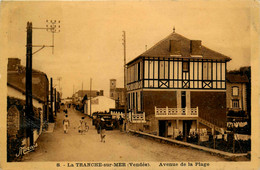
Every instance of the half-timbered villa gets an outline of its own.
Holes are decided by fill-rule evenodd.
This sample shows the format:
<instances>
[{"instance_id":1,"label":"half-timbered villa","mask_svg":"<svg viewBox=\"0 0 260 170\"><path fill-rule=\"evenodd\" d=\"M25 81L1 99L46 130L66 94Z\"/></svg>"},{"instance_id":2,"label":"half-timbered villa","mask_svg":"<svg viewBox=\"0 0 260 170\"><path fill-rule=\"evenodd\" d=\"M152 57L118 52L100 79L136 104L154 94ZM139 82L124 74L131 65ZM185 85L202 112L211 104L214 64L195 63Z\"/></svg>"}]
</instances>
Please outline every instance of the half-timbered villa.
<instances>
[{"instance_id":1,"label":"half-timbered villa","mask_svg":"<svg viewBox=\"0 0 260 170\"><path fill-rule=\"evenodd\" d=\"M134 59L127 63L127 81L128 121L128 129L144 131L166 137L176 137L180 135L186 136L191 132L197 132L202 128L214 129L222 133L226 125L226 74L227 62L232 59L220 53L203 46L200 40L191 40L179 34L174 32Z\"/></svg>"}]
</instances>

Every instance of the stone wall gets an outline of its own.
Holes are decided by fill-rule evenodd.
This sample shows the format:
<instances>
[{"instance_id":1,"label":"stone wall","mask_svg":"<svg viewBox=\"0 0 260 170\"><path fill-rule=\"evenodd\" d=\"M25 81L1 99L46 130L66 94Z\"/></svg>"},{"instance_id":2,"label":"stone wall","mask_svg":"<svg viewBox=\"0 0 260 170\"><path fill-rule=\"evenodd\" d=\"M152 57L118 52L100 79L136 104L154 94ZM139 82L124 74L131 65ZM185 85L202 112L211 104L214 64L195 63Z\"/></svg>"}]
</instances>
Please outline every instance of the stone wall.
<instances>
[{"instance_id":1,"label":"stone wall","mask_svg":"<svg viewBox=\"0 0 260 170\"><path fill-rule=\"evenodd\" d=\"M15 105L11 106L8 110L7 117L7 133L11 138L15 138L17 133L20 128L20 113L16 106Z\"/></svg>"}]
</instances>

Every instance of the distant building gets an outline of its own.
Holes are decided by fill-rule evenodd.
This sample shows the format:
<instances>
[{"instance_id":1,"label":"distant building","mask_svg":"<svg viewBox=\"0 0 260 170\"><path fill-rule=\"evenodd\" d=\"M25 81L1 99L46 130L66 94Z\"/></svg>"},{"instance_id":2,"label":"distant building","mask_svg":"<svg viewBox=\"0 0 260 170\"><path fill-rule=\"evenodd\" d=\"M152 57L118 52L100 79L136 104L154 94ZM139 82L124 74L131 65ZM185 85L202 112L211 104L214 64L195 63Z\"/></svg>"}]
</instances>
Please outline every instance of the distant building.
<instances>
[{"instance_id":1,"label":"distant building","mask_svg":"<svg viewBox=\"0 0 260 170\"><path fill-rule=\"evenodd\" d=\"M226 96L228 113L227 114L229 120L234 119L243 118L247 118L248 116L248 111L247 89L247 83L249 83L249 79L248 79L247 75L233 72L229 72L227 75L227 92Z\"/></svg>"},{"instance_id":2,"label":"distant building","mask_svg":"<svg viewBox=\"0 0 260 170\"><path fill-rule=\"evenodd\" d=\"M97 112L109 112L110 108L115 108L115 100L112 99L105 96L98 96L91 99L91 100L86 100L84 104L84 114L86 114L90 116L92 116L92 113ZM90 101L91 101L91 107L90 105Z\"/></svg>"},{"instance_id":3,"label":"distant building","mask_svg":"<svg viewBox=\"0 0 260 170\"><path fill-rule=\"evenodd\" d=\"M81 102L85 95L87 95L88 100L89 98L93 98L98 96L102 96L104 95L104 91L103 90L97 91L99 90L90 90L92 91L88 90L78 90L77 92L73 94L72 98L73 102Z\"/></svg>"},{"instance_id":4,"label":"distant building","mask_svg":"<svg viewBox=\"0 0 260 170\"><path fill-rule=\"evenodd\" d=\"M110 79L110 98L115 100L116 102L116 107L117 109L124 108L125 104L125 97L124 88L117 88L116 85L116 79Z\"/></svg>"},{"instance_id":5,"label":"distant building","mask_svg":"<svg viewBox=\"0 0 260 170\"><path fill-rule=\"evenodd\" d=\"M134 59L127 63L127 104L129 113L128 118L129 122L126 128L143 131L165 137L170 137L174 138L182 135L184 140L190 133L204 132L207 128L208 132L214 129L218 132L223 133L226 127L226 73L227 63L231 58L220 53L203 46L200 40L191 40L174 32Z\"/></svg>"}]
</instances>

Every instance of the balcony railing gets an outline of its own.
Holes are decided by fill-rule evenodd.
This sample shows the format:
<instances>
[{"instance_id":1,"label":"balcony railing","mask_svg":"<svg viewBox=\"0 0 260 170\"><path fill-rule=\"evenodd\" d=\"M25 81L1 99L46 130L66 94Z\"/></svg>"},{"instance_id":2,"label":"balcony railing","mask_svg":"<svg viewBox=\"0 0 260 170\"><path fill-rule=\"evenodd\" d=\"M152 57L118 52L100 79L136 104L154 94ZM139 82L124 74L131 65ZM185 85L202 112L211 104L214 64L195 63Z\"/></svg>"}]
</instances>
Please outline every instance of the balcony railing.
<instances>
[{"instance_id":1,"label":"balcony railing","mask_svg":"<svg viewBox=\"0 0 260 170\"><path fill-rule=\"evenodd\" d=\"M145 123L146 122L145 119L145 112L139 112L135 113L131 112L128 112L128 121L134 123Z\"/></svg>"},{"instance_id":2,"label":"balcony railing","mask_svg":"<svg viewBox=\"0 0 260 170\"><path fill-rule=\"evenodd\" d=\"M124 114L125 116L124 112L115 111L111 111L112 118L114 118L115 120L115 118L119 119L121 115L121 118L125 118Z\"/></svg>"},{"instance_id":3,"label":"balcony railing","mask_svg":"<svg viewBox=\"0 0 260 170\"><path fill-rule=\"evenodd\" d=\"M155 117L198 117L199 111L198 107L194 108L167 108L169 107L163 108L159 108L155 107Z\"/></svg>"}]
</instances>

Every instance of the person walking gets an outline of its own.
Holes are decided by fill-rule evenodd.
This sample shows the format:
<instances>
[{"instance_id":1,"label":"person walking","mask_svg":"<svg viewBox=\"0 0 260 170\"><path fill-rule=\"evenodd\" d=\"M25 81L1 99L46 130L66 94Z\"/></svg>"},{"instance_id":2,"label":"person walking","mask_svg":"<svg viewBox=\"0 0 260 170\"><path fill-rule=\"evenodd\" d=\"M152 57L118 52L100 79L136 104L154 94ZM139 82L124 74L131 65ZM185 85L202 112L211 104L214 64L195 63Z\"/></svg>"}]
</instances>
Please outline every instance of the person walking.
<instances>
[{"instance_id":1,"label":"person walking","mask_svg":"<svg viewBox=\"0 0 260 170\"><path fill-rule=\"evenodd\" d=\"M64 133L68 133L68 129L70 125L69 119L67 114L66 114L63 120L63 123Z\"/></svg>"},{"instance_id":2,"label":"person walking","mask_svg":"<svg viewBox=\"0 0 260 170\"><path fill-rule=\"evenodd\" d=\"M97 130L97 133L100 134L101 126L100 128L101 124L101 120L100 117L97 117L96 123L95 126Z\"/></svg>"},{"instance_id":3,"label":"person walking","mask_svg":"<svg viewBox=\"0 0 260 170\"><path fill-rule=\"evenodd\" d=\"M88 126L86 120L85 122L85 117L82 117L80 120L78 130L79 134L80 132L82 136L83 133L84 135L85 133L88 129Z\"/></svg>"},{"instance_id":4,"label":"person walking","mask_svg":"<svg viewBox=\"0 0 260 170\"><path fill-rule=\"evenodd\" d=\"M100 127L100 132L101 142L104 142L105 144L105 135L106 137L105 132L105 121L103 117L101 118Z\"/></svg>"},{"instance_id":5,"label":"person walking","mask_svg":"<svg viewBox=\"0 0 260 170\"><path fill-rule=\"evenodd\" d=\"M123 128L123 122L124 120L120 114L119 123L119 128L121 133L123 131L122 126Z\"/></svg>"}]
</instances>

